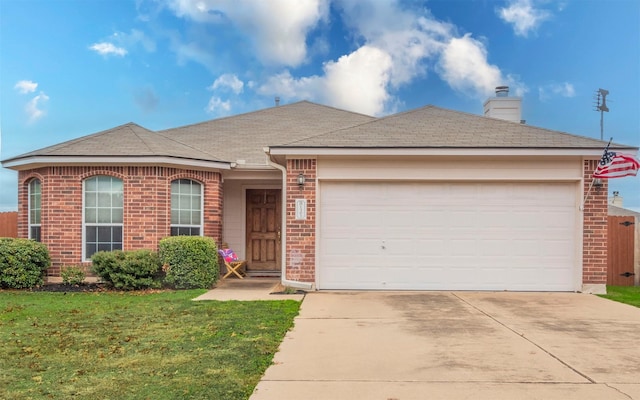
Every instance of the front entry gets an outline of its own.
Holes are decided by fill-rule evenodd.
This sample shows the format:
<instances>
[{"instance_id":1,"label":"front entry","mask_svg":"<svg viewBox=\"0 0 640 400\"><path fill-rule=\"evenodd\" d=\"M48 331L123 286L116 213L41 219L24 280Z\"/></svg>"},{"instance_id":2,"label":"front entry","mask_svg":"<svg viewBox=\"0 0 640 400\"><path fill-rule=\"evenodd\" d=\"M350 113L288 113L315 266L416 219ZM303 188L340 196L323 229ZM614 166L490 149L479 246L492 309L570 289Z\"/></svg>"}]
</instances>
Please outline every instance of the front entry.
<instances>
[{"instance_id":1,"label":"front entry","mask_svg":"<svg viewBox=\"0 0 640 400\"><path fill-rule=\"evenodd\" d=\"M249 189L246 193L246 241L247 245L246 256L248 262L247 271L254 273L280 274L281 264L281 195L281 189Z\"/></svg>"}]
</instances>

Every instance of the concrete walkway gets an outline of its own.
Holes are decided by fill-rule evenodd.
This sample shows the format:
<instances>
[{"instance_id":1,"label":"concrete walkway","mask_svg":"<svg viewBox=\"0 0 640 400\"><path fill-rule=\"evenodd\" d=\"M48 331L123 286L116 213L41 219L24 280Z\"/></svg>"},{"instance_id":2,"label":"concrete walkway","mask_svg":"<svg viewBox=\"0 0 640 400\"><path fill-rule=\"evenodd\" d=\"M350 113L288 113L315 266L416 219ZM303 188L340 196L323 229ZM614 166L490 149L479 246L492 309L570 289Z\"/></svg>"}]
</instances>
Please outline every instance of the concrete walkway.
<instances>
[{"instance_id":1,"label":"concrete walkway","mask_svg":"<svg viewBox=\"0 0 640 400\"><path fill-rule=\"evenodd\" d=\"M640 309L585 294L550 293L394 292L313 292L306 296L293 330L287 334L274 360L251 396L250 400L291 399L370 399L393 400L424 399L640 399Z\"/></svg>"},{"instance_id":2,"label":"concrete walkway","mask_svg":"<svg viewBox=\"0 0 640 400\"><path fill-rule=\"evenodd\" d=\"M270 300L283 300L290 299L300 301L304 298L304 294L276 294L284 289L280 284L280 278L247 278L243 279L231 278L219 281L215 288L200 296L194 299L198 301L203 300L232 301L232 300L241 301Z\"/></svg>"}]
</instances>

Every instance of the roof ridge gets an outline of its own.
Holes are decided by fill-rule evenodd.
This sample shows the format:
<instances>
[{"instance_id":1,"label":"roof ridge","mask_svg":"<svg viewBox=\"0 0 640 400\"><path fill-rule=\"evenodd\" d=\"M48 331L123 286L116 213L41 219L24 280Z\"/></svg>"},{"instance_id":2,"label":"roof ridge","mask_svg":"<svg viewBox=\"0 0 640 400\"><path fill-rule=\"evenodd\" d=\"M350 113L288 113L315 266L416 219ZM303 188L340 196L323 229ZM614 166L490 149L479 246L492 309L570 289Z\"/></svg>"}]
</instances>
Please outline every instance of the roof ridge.
<instances>
[{"instance_id":1,"label":"roof ridge","mask_svg":"<svg viewBox=\"0 0 640 400\"><path fill-rule=\"evenodd\" d=\"M278 106L273 106L255 110L245 112L240 114L236 114L207 120L194 123L171 128L163 129L155 132L163 132L193 127L204 124L216 121L223 121L234 118L242 117L251 114L259 114L268 112L274 109L284 108L294 106L300 104L308 104L351 114L372 117L369 115L338 108L306 100L302 100Z\"/></svg>"},{"instance_id":2,"label":"roof ridge","mask_svg":"<svg viewBox=\"0 0 640 400\"><path fill-rule=\"evenodd\" d=\"M56 149L63 149L72 145L73 144L81 143L87 140L92 139L99 136L105 135L116 130L121 129L132 126L136 126L142 129L149 130L133 122L129 122L114 127L87 135L76 138L60 143L45 147L46 148L37 151L43 151L48 152L47 149L51 150L55 148Z\"/></svg>"}]
</instances>

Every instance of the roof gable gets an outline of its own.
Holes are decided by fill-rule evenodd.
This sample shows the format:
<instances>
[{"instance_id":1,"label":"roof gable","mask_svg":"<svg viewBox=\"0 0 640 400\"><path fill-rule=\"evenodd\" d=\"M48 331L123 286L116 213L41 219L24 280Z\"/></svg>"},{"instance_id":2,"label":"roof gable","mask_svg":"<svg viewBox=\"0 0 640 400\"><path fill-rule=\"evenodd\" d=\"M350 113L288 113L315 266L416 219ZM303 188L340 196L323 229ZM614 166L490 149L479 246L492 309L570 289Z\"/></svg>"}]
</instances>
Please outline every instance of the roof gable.
<instances>
[{"instance_id":1,"label":"roof gable","mask_svg":"<svg viewBox=\"0 0 640 400\"><path fill-rule=\"evenodd\" d=\"M167 156L205 160L218 161L210 155L192 146L186 145L142 127L134 123L128 123L110 129L24 154L15 158L25 158L35 156L63 157L74 156L110 156L114 157L133 156L137 157L150 156Z\"/></svg>"}]
</instances>

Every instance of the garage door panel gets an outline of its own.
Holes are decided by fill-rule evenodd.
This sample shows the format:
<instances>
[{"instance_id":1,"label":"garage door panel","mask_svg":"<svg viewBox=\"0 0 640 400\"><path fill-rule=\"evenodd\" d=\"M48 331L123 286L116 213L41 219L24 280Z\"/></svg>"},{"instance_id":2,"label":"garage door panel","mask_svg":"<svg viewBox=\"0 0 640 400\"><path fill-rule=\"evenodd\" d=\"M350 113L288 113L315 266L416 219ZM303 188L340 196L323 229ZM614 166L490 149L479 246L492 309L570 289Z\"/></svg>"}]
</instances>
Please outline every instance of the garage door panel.
<instances>
[{"instance_id":1,"label":"garage door panel","mask_svg":"<svg viewBox=\"0 0 640 400\"><path fill-rule=\"evenodd\" d=\"M495 182L473 183L413 183L332 182L320 184L318 287L322 289L383 289L478 290L573 290L576 264L575 257L576 235L576 185L567 183L513 183Z\"/></svg>"}]
</instances>

